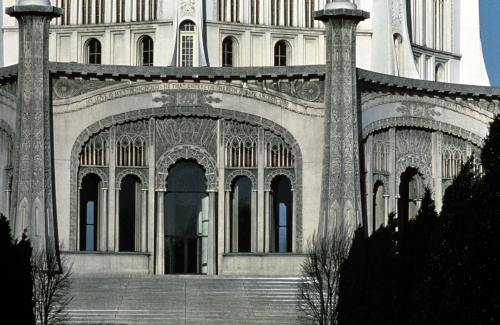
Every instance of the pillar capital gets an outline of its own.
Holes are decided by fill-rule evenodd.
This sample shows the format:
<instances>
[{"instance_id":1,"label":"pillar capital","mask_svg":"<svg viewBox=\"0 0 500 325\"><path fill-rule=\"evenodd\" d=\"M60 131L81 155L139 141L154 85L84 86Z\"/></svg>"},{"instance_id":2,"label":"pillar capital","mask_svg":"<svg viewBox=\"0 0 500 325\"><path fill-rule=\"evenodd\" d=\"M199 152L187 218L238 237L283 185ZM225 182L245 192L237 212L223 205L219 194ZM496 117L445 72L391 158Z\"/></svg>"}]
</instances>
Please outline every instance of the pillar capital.
<instances>
[{"instance_id":1,"label":"pillar capital","mask_svg":"<svg viewBox=\"0 0 500 325\"><path fill-rule=\"evenodd\" d=\"M48 16L57 17L63 15L63 9L57 7L51 6L49 1L49 5L39 4L25 4L21 5L21 4L9 7L5 11L8 15L16 17L25 14L37 14L42 15L44 14ZM46 2L44 1L31 1L34 2Z\"/></svg>"},{"instance_id":2,"label":"pillar capital","mask_svg":"<svg viewBox=\"0 0 500 325\"><path fill-rule=\"evenodd\" d=\"M324 9L312 12L314 19L319 20L325 22L333 18L339 18L350 19L358 21L358 22L370 18L370 13L357 8L355 4L348 1L339 0L327 3Z\"/></svg>"}]
</instances>

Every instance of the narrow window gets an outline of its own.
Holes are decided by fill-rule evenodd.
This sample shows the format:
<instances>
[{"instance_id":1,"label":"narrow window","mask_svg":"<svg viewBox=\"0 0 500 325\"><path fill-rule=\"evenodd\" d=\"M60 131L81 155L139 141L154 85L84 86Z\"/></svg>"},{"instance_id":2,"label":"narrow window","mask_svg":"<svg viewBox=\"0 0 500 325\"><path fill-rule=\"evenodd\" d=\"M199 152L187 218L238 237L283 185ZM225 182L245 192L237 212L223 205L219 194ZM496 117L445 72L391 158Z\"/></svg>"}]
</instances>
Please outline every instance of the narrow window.
<instances>
[{"instance_id":1,"label":"narrow window","mask_svg":"<svg viewBox=\"0 0 500 325\"><path fill-rule=\"evenodd\" d=\"M231 248L231 252L251 252L252 224L251 193L252 193L251 186L251 180L247 177L241 177L236 180L233 187L231 204L232 205L231 230L232 228Z\"/></svg>"},{"instance_id":2,"label":"narrow window","mask_svg":"<svg viewBox=\"0 0 500 325\"><path fill-rule=\"evenodd\" d=\"M127 175L122 179L121 184L119 198L119 251L140 251L140 237L141 215L141 196L142 188L140 180L135 176Z\"/></svg>"},{"instance_id":3,"label":"narrow window","mask_svg":"<svg viewBox=\"0 0 500 325\"><path fill-rule=\"evenodd\" d=\"M101 43L96 39L90 39L87 43L87 59L89 64L101 64Z\"/></svg>"},{"instance_id":4,"label":"narrow window","mask_svg":"<svg viewBox=\"0 0 500 325\"><path fill-rule=\"evenodd\" d=\"M293 204L293 197L291 183L287 177L282 176L272 181L272 186L273 208L272 215L274 215L274 240L274 252L292 252Z\"/></svg>"},{"instance_id":5,"label":"narrow window","mask_svg":"<svg viewBox=\"0 0 500 325\"><path fill-rule=\"evenodd\" d=\"M373 231L377 230L379 227L385 223L385 217L384 213L385 209L384 202L384 188L383 184L379 181L377 181L374 186L373 201Z\"/></svg>"},{"instance_id":6,"label":"narrow window","mask_svg":"<svg viewBox=\"0 0 500 325\"><path fill-rule=\"evenodd\" d=\"M222 66L225 67L233 67L233 41L230 37L226 37L223 42L222 47L223 45L222 58Z\"/></svg>"},{"instance_id":7,"label":"narrow window","mask_svg":"<svg viewBox=\"0 0 500 325\"><path fill-rule=\"evenodd\" d=\"M88 0L83 0L82 3L82 24L87 24L87 8Z\"/></svg>"},{"instance_id":8,"label":"narrow window","mask_svg":"<svg viewBox=\"0 0 500 325\"><path fill-rule=\"evenodd\" d=\"M305 4L305 28L314 27L314 20L312 16L312 14L314 10L314 4L315 6L314 0L305 0L304 4Z\"/></svg>"},{"instance_id":9,"label":"narrow window","mask_svg":"<svg viewBox=\"0 0 500 325\"><path fill-rule=\"evenodd\" d=\"M116 22L119 23L124 22L125 20L125 0L116 0Z\"/></svg>"},{"instance_id":10,"label":"narrow window","mask_svg":"<svg viewBox=\"0 0 500 325\"><path fill-rule=\"evenodd\" d=\"M99 195L101 187L101 181L98 176L91 174L84 176L80 192L80 241L79 246L81 251L94 251L98 249L98 229L100 199Z\"/></svg>"},{"instance_id":11,"label":"narrow window","mask_svg":"<svg viewBox=\"0 0 500 325\"><path fill-rule=\"evenodd\" d=\"M144 66L153 66L153 41L150 36L146 36L141 39L140 45L141 65Z\"/></svg>"},{"instance_id":12,"label":"narrow window","mask_svg":"<svg viewBox=\"0 0 500 325\"><path fill-rule=\"evenodd\" d=\"M442 64L437 64L435 70L435 81L442 82L446 82L445 70Z\"/></svg>"},{"instance_id":13,"label":"narrow window","mask_svg":"<svg viewBox=\"0 0 500 325\"><path fill-rule=\"evenodd\" d=\"M185 67L192 67L196 65L196 50L195 37L196 27L194 23L188 21L181 24L180 29L180 49L179 53L180 57L180 66Z\"/></svg>"},{"instance_id":14,"label":"narrow window","mask_svg":"<svg viewBox=\"0 0 500 325\"><path fill-rule=\"evenodd\" d=\"M287 44L283 41L278 41L275 46L274 49L274 66L286 66L287 64Z\"/></svg>"}]
</instances>

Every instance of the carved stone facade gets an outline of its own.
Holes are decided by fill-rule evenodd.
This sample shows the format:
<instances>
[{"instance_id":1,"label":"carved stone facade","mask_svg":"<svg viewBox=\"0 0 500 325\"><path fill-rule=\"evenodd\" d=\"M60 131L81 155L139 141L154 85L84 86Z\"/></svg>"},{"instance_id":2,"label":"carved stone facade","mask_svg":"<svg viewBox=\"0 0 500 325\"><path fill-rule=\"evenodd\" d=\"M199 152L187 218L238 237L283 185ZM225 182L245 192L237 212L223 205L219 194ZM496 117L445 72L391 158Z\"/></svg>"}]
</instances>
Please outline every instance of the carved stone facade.
<instances>
[{"instance_id":1,"label":"carved stone facade","mask_svg":"<svg viewBox=\"0 0 500 325\"><path fill-rule=\"evenodd\" d=\"M199 266L194 273L261 276L297 275L306 242L317 231L324 232L341 223L364 223L369 233L385 222L388 213L395 210L401 220L412 217L426 186L430 188L439 209L444 194L461 163L474 154L476 170L481 171L479 152L489 122L500 109L500 91L495 88L439 83L380 74L355 68L356 21L367 16L358 9L341 9L342 22L328 9L320 12L329 25L326 31L327 65L255 67L176 67L107 65L49 62L32 65L36 75L26 70L26 61L38 45L26 53L18 65L0 69L0 211L14 219L19 210L19 196L52 189L57 197L57 234L80 267L78 273L93 273L92 264L109 273L191 273L190 267L175 271L172 254L192 245L200 248ZM199 1L179 1L178 16L199 19ZM395 29L405 27L404 7L399 4L390 9ZM194 233L172 232L176 225L182 228L189 224ZM43 107L52 113L41 117L35 111ZM55 169L54 177L46 181L51 163ZM50 135L45 126L53 127L52 150L49 144ZM22 114L28 100L33 110ZM185 213L184 218L170 219L175 213Z\"/></svg>"}]
</instances>

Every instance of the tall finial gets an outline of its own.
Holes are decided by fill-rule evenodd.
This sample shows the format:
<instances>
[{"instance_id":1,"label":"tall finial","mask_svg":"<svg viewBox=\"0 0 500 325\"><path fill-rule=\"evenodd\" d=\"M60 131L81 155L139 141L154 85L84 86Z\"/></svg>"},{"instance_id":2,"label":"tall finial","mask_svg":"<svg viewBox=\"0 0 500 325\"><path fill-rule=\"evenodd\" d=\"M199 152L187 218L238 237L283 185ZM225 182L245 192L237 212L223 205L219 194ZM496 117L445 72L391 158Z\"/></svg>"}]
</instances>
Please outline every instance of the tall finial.
<instances>
[{"instance_id":1,"label":"tall finial","mask_svg":"<svg viewBox=\"0 0 500 325\"><path fill-rule=\"evenodd\" d=\"M357 9L357 5L347 0L333 0L325 5L325 9Z\"/></svg>"}]
</instances>

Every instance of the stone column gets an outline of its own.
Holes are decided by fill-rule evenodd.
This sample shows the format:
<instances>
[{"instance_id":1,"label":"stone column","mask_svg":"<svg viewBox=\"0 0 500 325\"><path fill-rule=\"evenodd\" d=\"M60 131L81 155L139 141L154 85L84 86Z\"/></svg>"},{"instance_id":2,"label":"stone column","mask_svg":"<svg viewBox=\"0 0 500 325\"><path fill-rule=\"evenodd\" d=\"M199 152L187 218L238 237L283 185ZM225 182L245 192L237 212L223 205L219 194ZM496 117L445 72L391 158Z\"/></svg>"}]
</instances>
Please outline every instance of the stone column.
<instances>
[{"instance_id":1,"label":"stone column","mask_svg":"<svg viewBox=\"0 0 500 325\"><path fill-rule=\"evenodd\" d=\"M13 237L20 239L25 228L26 229L34 247L58 252L58 245L56 223L56 210L54 180L54 171L52 119L52 109L50 99L50 85L48 65L49 57L49 25L51 20L62 15L62 9L51 6L49 0L20 0L18 5L7 8L5 13L16 18L19 24L19 56L17 90L18 99L15 144L14 176L12 197L13 223ZM38 234L35 220L38 215L39 221Z\"/></svg>"},{"instance_id":2,"label":"stone column","mask_svg":"<svg viewBox=\"0 0 500 325\"><path fill-rule=\"evenodd\" d=\"M325 234L334 227L343 225L353 227L363 222L360 187L359 144L359 132L357 102L356 69L356 35L357 23L369 17L369 13L358 9L355 4L347 1L335 0L326 4L325 9L313 12L313 17L324 22L326 26L326 53L325 102L324 145L319 232Z\"/></svg>"},{"instance_id":3,"label":"stone column","mask_svg":"<svg viewBox=\"0 0 500 325\"><path fill-rule=\"evenodd\" d=\"M141 228L140 243L141 241L140 250L142 252L147 252L147 223L148 217L147 210L148 194L148 190L143 188L141 192L141 221L140 230Z\"/></svg>"},{"instance_id":4,"label":"stone column","mask_svg":"<svg viewBox=\"0 0 500 325\"><path fill-rule=\"evenodd\" d=\"M157 189L156 194L157 192L157 216L156 220L157 228L157 239L156 237L157 242L155 256L156 254L156 274L164 274L165 272L164 265L165 267L165 256L164 245L165 241L164 228L164 200L165 190L161 189Z\"/></svg>"},{"instance_id":5,"label":"stone column","mask_svg":"<svg viewBox=\"0 0 500 325\"><path fill-rule=\"evenodd\" d=\"M102 188L101 210L99 216L99 225L100 223L99 236L100 240L99 241L99 250L102 251L106 251L108 246L107 243L107 214L108 188Z\"/></svg>"}]
</instances>

